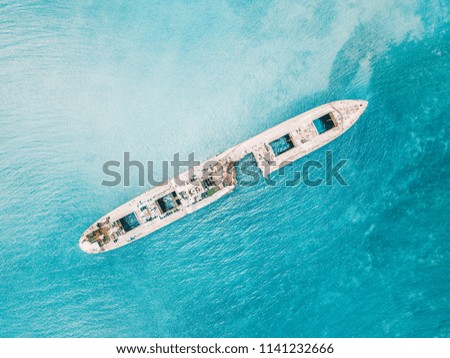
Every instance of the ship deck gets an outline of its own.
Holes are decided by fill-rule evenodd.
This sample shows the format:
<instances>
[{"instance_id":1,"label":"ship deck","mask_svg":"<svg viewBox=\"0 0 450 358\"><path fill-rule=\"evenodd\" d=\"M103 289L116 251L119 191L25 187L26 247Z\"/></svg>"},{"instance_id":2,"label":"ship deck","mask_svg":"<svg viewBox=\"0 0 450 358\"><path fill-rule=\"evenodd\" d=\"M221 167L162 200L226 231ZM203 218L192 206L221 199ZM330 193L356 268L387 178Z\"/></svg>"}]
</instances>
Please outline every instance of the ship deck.
<instances>
[{"instance_id":1,"label":"ship deck","mask_svg":"<svg viewBox=\"0 0 450 358\"><path fill-rule=\"evenodd\" d=\"M87 253L97 253L114 249L135 241L187 215L208 205L233 191L236 185L236 164L246 156L253 156L258 167L265 177L284 166L308 154L332 141L352 126L364 111L367 105L366 101L347 100L328 103L285 121L215 156L159 186L153 188L112 211L93 224L80 238L80 248Z\"/></svg>"}]
</instances>

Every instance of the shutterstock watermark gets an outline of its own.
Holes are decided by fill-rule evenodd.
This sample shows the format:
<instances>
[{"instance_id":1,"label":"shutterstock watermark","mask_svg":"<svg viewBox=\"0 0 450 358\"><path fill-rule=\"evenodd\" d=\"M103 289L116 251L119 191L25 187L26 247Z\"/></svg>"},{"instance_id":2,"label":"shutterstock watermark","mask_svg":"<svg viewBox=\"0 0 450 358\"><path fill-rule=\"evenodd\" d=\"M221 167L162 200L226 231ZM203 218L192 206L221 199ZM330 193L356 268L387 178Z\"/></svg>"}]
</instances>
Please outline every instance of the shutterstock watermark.
<instances>
[{"instance_id":1,"label":"shutterstock watermark","mask_svg":"<svg viewBox=\"0 0 450 358\"><path fill-rule=\"evenodd\" d=\"M115 160L106 161L102 166L103 172L108 178L102 181L102 185L110 187L121 185L130 186L133 179L138 181L138 185L143 187L149 185L155 186L165 183L173 176L176 185L185 185L187 180L194 185L199 185L204 181L210 179L221 179L233 177L235 185L250 187L257 185L262 181L267 185L272 186L280 185L289 186L303 185L313 187L324 185L330 186L332 185L349 186L341 173L348 161L347 159L335 159L332 151L326 150L323 160L306 160L291 170L286 169L294 163L287 161L278 164L264 157L258 164L252 154L248 155L239 161L235 162L211 159L204 162L196 161L194 153L190 153L185 160L181 159L179 153L175 153L172 160L159 162L161 171L155 170L157 164L152 161L143 162L138 160L132 160L129 152L124 152L123 161ZM182 179L178 176L187 170L187 175ZM160 178L156 177L156 173L160 173ZM173 175L169 174L171 167ZM266 176L262 173L272 173Z\"/></svg>"}]
</instances>

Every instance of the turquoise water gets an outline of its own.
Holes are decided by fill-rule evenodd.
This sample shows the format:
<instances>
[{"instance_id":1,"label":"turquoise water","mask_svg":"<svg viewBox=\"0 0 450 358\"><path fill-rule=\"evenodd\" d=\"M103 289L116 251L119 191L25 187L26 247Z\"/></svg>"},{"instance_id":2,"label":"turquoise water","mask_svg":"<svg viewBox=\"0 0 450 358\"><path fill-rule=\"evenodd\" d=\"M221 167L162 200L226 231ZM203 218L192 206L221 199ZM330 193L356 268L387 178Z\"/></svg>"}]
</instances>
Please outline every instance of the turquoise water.
<instances>
[{"instance_id":1,"label":"turquoise water","mask_svg":"<svg viewBox=\"0 0 450 358\"><path fill-rule=\"evenodd\" d=\"M449 9L446 1L377 1L257 2L243 6L240 2L145 2L131 5L126 2L49 2L3 1L0 6L0 299L0 336L5 337L272 337L442 337L450 335L450 215L449 98L450 88ZM323 160L326 149L349 161L341 172L349 186L274 186L240 187L235 193L149 237L107 254L92 256L83 253L77 246L80 235L97 218L143 191L134 180L132 187L103 187L102 163L121 159L127 150L135 160L169 161L176 151L205 159L296 114L329 101L350 98L366 99L370 104L364 115L348 133L306 158ZM288 174L300 169L304 159L285 169Z\"/></svg>"}]
</instances>

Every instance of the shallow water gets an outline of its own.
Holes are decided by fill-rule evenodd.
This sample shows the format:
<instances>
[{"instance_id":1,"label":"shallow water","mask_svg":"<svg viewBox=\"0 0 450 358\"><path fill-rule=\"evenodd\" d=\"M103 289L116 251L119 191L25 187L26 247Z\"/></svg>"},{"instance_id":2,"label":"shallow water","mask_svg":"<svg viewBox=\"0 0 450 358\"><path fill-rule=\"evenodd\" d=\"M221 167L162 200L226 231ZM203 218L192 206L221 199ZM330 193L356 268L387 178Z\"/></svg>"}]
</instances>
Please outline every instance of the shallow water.
<instances>
[{"instance_id":1,"label":"shallow water","mask_svg":"<svg viewBox=\"0 0 450 358\"><path fill-rule=\"evenodd\" d=\"M0 216L0 337L130 337L134 336L175 337L420 337L450 336L449 162L450 62L449 10L445 1L381 1L318 1L295 5L289 1L240 6L237 2L183 2L131 5L121 1L99 4L71 1L54 4L43 2L7 2L0 4ZM175 152L196 154L197 159L205 159L296 114L329 101L349 98L369 100L368 110L348 133L306 158L323 160L326 150L333 150L335 157L349 159L342 172L349 186L285 187L286 177L274 175L279 185L237 189L233 194L132 245L101 255L86 255L77 246L80 235L97 218L145 190L134 181L132 187L103 187L102 163L121 159L127 150L135 160L169 161ZM287 176L300 169L305 158L285 170Z\"/></svg>"}]
</instances>

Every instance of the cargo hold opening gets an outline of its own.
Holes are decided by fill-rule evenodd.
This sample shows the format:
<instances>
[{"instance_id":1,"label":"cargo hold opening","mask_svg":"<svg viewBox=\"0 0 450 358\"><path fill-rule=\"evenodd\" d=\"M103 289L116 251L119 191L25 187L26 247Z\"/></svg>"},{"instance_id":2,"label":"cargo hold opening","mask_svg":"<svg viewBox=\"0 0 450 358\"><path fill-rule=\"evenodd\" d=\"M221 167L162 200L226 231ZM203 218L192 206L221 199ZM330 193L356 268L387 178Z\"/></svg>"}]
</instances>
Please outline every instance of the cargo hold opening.
<instances>
[{"instance_id":1,"label":"cargo hold opening","mask_svg":"<svg viewBox=\"0 0 450 358\"><path fill-rule=\"evenodd\" d=\"M330 113L327 114L313 121L314 126L315 126L318 132L318 134L320 134L324 133L333 128L336 126L330 114Z\"/></svg>"},{"instance_id":2,"label":"cargo hold opening","mask_svg":"<svg viewBox=\"0 0 450 358\"><path fill-rule=\"evenodd\" d=\"M125 232L128 232L139 226L140 224L134 213L134 211L126 216L120 219L119 220Z\"/></svg>"},{"instance_id":3,"label":"cargo hold opening","mask_svg":"<svg viewBox=\"0 0 450 358\"><path fill-rule=\"evenodd\" d=\"M176 191L171 193L166 195L156 200L155 202L158 208L162 214L164 214L174 209L182 203L180 201L177 197Z\"/></svg>"},{"instance_id":4,"label":"cargo hold opening","mask_svg":"<svg viewBox=\"0 0 450 358\"><path fill-rule=\"evenodd\" d=\"M295 146L294 145L291 138L289 134L287 134L283 136L274 141L270 142L269 144L273 151L276 157L283 153L293 148Z\"/></svg>"}]
</instances>

